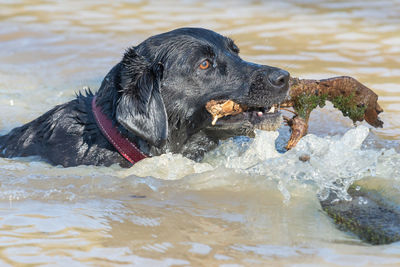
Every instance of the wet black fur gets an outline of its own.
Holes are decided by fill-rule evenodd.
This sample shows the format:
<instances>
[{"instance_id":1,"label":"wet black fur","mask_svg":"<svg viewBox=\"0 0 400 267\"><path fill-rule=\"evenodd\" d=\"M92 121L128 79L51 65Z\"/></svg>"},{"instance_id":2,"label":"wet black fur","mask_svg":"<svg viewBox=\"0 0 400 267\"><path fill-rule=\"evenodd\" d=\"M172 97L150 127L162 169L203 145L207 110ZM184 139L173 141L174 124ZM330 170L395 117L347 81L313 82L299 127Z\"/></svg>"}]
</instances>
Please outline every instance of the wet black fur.
<instances>
[{"instance_id":1,"label":"wet black fur","mask_svg":"<svg viewBox=\"0 0 400 267\"><path fill-rule=\"evenodd\" d=\"M239 50L232 40L209 30L198 28L184 28L151 37L140 44L127 50L121 62L114 66L104 79L97 93L97 103L123 134L137 144L143 152L152 156L168 152L179 153L196 160L200 160L206 152L214 148L218 143L219 137L206 131L206 127L210 125L211 117L204 108L206 103L212 99L232 99L239 103L255 107L265 107L281 101L286 95L288 88L287 82L288 74L276 68L244 61L238 56ZM57 106L31 122L14 129L6 135L0 137L0 157L18 157L38 155L52 164L65 166L88 165L109 165L117 163L125 167L131 166L105 138L97 127L91 109L92 92L88 91L77 95L76 99L64 104ZM212 66L205 70L199 68L200 63L205 60L209 60ZM286 75L284 81L275 81L274 77L282 73ZM232 131L232 136L238 134Z\"/></svg>"}]
</instances>

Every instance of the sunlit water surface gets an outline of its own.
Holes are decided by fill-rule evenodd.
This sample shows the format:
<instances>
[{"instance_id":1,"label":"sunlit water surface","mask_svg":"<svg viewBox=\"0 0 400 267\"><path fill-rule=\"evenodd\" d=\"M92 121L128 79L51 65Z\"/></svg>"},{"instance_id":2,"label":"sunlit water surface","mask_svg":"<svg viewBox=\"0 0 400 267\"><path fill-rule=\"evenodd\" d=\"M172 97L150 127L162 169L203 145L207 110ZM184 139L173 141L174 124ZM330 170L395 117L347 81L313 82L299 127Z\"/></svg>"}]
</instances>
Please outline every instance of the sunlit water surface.
<instances>
[{"instance_id":1,"label":"sunlit water surface","mask_svg":"<svg viewBox=\"0 0 400 267\"><path fill-rule=\"evenodd\" d=\"M374 178L399 205L400 187L400 2L395 0L381 1L281 1L277 2L249 1L15 1L0 0L0 134L35 118L55 105L72 99L75 92L86 86L96 89L109 69L119 61L125 48L138 43L151 35L184 26L200 26L210 28L233 38L241 49L242 58L260 63L277 66L289 70L293 76L307 78L325 78L340 75L351 75L375 90L385 111L381 116L385 123L382 129L370 129L363 123L357 127L330 106L314 112L311 117L310 134L293 150L284 154L277 152L288 138L288 129L284 127L279 132L258 132L255 139L239 138L223 142L217 150L210 152L202 163L195 163L178 155L169 154L145 160L130 169L95 167L64 168L51 166L36 159L0 159L0 266L29 264L71 266L145 265L156 266L186 265L201 266L267 266L309 264L335 266L400 265L400 243L376 247L363 244L351 234L339 231L321 209L319 202L330 190L335 190L341 198L347 198L346 189L354 180ZM301 162L298 157L304 154L310 155L310 162Z\"/></svg>"}]
</instances>

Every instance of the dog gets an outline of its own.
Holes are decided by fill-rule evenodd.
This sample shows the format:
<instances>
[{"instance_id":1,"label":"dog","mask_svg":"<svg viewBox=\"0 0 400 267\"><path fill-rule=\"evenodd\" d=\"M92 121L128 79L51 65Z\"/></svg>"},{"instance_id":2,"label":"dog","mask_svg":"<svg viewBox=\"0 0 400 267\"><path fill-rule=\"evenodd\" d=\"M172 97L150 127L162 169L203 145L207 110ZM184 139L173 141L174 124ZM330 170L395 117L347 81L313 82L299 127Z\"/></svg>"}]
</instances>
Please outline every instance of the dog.
<instances>
[{"instance_id":1,"label":"dog","mask_svg":"<svg viewBox=\"0 0 400 267\"><path fill-rule=\"evenodd\" d=\"M248 62L240 58L239 49L232 40L208 29L198 28L182 28L150 37L138 45L127 49L124 54L122 60L109 71L95 95L89 90L77 93L75 100L57 106L36 119L0 137L0 156L9 158L37 155L49 163L66 167L81 165L98 165L107 166L118 164L123 167L129 167L141 159L169 152L180 153L193 160L200 161L206 152L216 147L219 141L234 136L242 135L253 136L255 129L273 130L279 127L281 120L281 114L274 108L286 98L289 90L289 73L282 69ZM226 100L245 106L246 110L237 115L221 118L213 126L211 114L204 107L211 100Z\"/></svg>"}]
</instances>

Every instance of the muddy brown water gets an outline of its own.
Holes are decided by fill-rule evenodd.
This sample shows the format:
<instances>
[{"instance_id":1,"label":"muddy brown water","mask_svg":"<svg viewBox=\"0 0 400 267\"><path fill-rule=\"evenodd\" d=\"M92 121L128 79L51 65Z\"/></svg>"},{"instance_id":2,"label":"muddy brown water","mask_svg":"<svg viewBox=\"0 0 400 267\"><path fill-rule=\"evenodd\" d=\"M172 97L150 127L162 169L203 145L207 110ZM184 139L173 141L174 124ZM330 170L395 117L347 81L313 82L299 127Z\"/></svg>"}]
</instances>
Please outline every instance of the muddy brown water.
<instances>
[{"instance_id":1,"label":"muddy brown water","mask_svg":"<svg viewBox=\"0 0 400 267\"><path fill-rule=\"evenodd\" d=\"M347 182L372 176L385 182L387 191L397 200L400 192L400 158L398 154L400 135L400 4L398 0L366 1L204 1L52 1L0 0L0 133L4 134L14 127L30 121L55 105L72 99L75 92L86 86L96 90L107 71L119 61L125 48L138 43L151 35L185 26L197 26L209 28L233 38L241 50L243 59L287 69L293 76L307 78L323 78L349 74L376 91L383 110L384 129L372 129L362 147L343 138L333 145L334 134L340 137L355 126L330 106L312 113L310 132L317 135L296 152L282 156L273 150L274 134L259 134L255 140L238 139L225 143L202 163L196 164L176 155L167 155L150 159L130 169L91 167L64 168L51 166L36 159L0 159L0 266L38 265L101 266L125 265L152 266L190 265L195 266L298 266L305 264L320 266L368 266L400 264L400 245L367 246L350 234L339 231L321 210L317 196L322 194L329 182L336 176ZM294 160L301 149L317 151L319 145L324 145L328 154L322 151L312 155L310 163L299 163ZM353 138L368 133L362 126L346 135ZM386 150L384 158L379 152Z\"/></svg>"}]
</instances>

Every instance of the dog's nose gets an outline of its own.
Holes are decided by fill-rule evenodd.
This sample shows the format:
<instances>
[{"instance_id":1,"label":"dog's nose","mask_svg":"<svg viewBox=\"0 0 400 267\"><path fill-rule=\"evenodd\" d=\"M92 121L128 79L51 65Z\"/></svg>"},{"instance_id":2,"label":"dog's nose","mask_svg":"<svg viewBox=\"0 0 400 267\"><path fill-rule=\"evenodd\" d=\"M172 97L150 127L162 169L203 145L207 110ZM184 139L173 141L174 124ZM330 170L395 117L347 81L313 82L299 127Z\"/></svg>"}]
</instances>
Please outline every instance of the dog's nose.
<instances>
[{"instance_id":1,"label":"dog's nose","mask_svg":"<svg viewBox=\"0 0 400 267\"><path fill-rule=\"evenodd\" d=\"M289 81L290 74L286 71L281 69L275 69L268 74L268 78L271 84L274 86L281 88L285 88L287 84Z\"/></svg>"}]
</instances>

